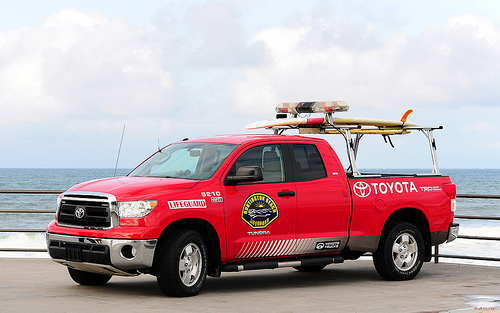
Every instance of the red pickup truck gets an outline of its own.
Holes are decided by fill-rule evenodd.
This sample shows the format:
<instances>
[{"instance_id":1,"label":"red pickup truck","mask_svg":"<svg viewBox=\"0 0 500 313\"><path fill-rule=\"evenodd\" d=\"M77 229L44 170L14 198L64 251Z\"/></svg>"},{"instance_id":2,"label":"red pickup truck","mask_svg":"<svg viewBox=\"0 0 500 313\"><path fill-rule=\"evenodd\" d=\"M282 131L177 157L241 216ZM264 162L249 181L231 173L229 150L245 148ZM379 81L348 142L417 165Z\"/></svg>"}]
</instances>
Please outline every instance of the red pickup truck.
<instances>
[{"instance_id":1,"label":"red pickup truck","mask_svg":"<svg viewBox=\"0 0 500 313\"><path fill-rule=\"evenodd\" d=\"M191 296L199 292L207 276L220 277L221 272L292 267L300 271L319 271L329 264L357 258L367 252L372 252L374 265L381 276L389 280L407 280L416 276L425 262L431 260L431 247L456 238L459 224L453 224L456 189L449 177L434 173L427 175L364 175L351 168L346 172L335 152L326 141L310 137L273 135L229 135L176 142L159 150L126 176L86 182L75 186L59 196L56 217L47 230L48 250L53 260L68 267L69 273L75 282L85 285L103 285L114 275L134 276L143 273L155 275L162 292L172 296Z\"/></svg>"}]
</instances>

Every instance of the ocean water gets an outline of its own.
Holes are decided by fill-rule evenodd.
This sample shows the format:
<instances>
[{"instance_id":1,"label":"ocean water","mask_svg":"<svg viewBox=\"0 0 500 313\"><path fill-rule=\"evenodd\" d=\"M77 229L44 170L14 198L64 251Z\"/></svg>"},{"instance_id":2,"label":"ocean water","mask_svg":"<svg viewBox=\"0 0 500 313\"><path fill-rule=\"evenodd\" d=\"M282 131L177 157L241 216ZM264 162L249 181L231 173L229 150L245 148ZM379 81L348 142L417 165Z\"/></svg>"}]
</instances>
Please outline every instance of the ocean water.
<instances>
[{"instance_id":1,"label":"ocean water","mask_svg":"<svg viewBox=\"0 0 500 313\"><path fill-rule=\"evenodd\" d=\"M114 169L0 169L0 190L65 190L78 183L85 181L113 176ZM457 187L457 192L461 194L475 194L500 195L500 169L441 169L442 174L450 176ZM500 242L496 241L458 239L451 243L440 246L440 253L447 254L480 256L500 258ZM30 195L0 194L0 209L47 210L55 210L57 195ZM0 213L0 229L45 229L49 222L54 219L54 214ZM456 215L493 216L500 217L500 199L470 199L458 198ZM45 235L41 233L12 233L0 232L0 248L34 248L41 249L45 248ZM460 235L500 237L500 221L471 220L455 219L460 225ZM48 257L48 253L22 252L0 252L0 257ZM496 266L500 266L500 262L449 259L441 258L440 262L469 263ZM395 170L367 169L362 172L395 172ZM131 170L127 169L118 169L116 175L125 175ZM402 173L427 172L424 170L412 170L404 169Z\"/></svg>"}]
</instances>

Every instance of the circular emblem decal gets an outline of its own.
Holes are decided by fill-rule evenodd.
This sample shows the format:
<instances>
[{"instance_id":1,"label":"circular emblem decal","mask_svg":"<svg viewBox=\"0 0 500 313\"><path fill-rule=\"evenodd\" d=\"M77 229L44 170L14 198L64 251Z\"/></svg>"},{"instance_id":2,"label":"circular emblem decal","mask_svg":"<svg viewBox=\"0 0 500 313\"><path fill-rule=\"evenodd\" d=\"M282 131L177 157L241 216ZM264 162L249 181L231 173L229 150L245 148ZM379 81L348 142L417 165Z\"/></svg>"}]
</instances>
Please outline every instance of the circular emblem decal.
<instances>
[{"instance_id":1,"label":"circular emblem decal","mask_svg":"<svg viewBox=\"0 0 500 313\"><path fill-rule=\"evenodd\" d=\"M83 207L78 207L75 209L75 213L74 213L76 218L80 219L84 217L86 213L85 208Z\"/></svg>"},{"instance_id":2,"label":"circular emblem decal","mask_svg":"<svg viewBox=\"0 0 500 313\"><path fill-rule=\"evenodd\" d=\"M278 208L272 198L267 195L263 193L254 193L249 196L245 201L243 205L241 217L249 226L255 229L261 229L266 227L272 222L278 218Z\"/></svg>"},{"instance_id":3,"label":"circular emblem decal","mask_svg":"<svg viewBox=\"0 0 500 313\"><path fill-rule=\"evenodd\" d=\"M361 181L358 182L353 185L353 190L356 195L363 198L369 196L371 192L371 189L369 184L365 182Z\"/></svg>"}]
</instances>

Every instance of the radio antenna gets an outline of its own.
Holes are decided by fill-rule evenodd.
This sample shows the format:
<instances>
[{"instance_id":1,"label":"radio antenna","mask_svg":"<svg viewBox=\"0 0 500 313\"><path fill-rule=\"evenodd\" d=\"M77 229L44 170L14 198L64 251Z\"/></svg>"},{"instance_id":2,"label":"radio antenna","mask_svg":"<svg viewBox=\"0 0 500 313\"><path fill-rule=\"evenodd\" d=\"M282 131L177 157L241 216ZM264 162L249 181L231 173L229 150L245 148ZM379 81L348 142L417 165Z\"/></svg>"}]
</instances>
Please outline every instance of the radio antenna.
<instances>
[{"instance_id":1,"label":"radio antenna","mask_svg":"<svg viewBox=\"0 0 500 313\"><path fill-rule=\"evenodd\" d=\"M113 176L116 177L116 173L121 149L124 136L125 129L126 125L126 123L124 123L124 125L120 142L117 158L116 162Z\"/></svg>"}]
</instances>

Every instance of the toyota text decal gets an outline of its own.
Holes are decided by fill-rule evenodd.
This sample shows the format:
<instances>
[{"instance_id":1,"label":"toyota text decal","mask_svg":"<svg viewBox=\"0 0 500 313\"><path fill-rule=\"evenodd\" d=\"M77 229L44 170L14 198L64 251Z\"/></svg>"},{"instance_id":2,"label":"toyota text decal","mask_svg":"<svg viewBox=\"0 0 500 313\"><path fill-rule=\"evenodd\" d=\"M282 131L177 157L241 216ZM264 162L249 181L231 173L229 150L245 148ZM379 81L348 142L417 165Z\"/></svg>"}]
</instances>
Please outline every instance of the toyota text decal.
<instances>
[{"instance_id":1,"label":"toyota text decal","mask_svg":"<svg viewBox=\"0 0 500 313\"><path fill-rule=\"evenodd\" d=\"M371 193L373 187L374 194L380 194L409 193L418 192L418 191L414 183L405 181L401 182L373 183L369 184L363 181L357 181L353 186L353 191L355 195L362 198L368 197Z\"/></svg>"}]
</instances>

